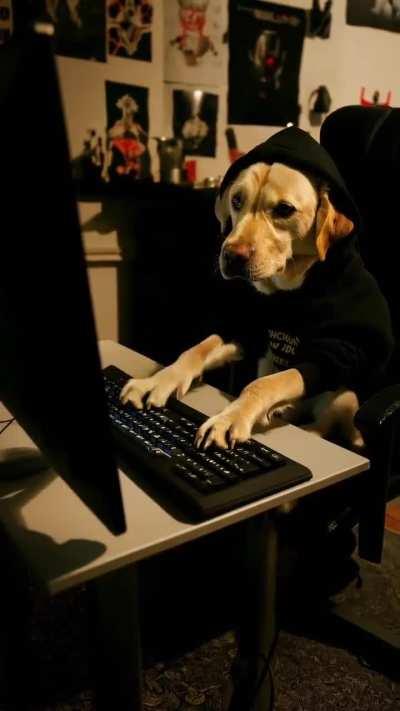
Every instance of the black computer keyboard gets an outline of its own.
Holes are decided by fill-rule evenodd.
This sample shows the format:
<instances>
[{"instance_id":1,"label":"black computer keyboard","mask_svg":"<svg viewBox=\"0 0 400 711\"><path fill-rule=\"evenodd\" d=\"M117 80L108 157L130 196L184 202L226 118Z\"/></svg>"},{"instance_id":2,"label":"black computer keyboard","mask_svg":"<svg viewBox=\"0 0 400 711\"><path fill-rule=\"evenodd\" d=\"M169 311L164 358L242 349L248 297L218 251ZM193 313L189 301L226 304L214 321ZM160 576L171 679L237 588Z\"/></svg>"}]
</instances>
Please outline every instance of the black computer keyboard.
<instances>
[{"instance_id":1,"label":"black computer keyboard","mask_svg":"<svg viewBox=\"0 0 400 711\"><path fill-rule=\"evenodd\" d=\"M119 399L121 389L130 376L114 366L108 366L103 372L112 429L118 450L134 464L143 464L151 476L189 513L203 520L310 479L312 475L308 469L254 440L235 446L234 451L213 447L203 450L194 446L194 438L199 425L206 420L206 416L172 397L167 407L137 410L130 404L123 406Z\"/></svg>"}]
</instances>

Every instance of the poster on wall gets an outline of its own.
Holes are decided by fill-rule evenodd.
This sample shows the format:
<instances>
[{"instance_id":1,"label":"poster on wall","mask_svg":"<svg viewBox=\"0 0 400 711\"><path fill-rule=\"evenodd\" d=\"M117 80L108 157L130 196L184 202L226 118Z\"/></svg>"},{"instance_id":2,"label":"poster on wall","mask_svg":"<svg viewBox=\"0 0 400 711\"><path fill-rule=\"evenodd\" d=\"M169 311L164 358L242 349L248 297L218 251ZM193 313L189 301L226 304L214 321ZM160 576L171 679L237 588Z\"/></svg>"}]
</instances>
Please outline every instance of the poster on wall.
<instances>
[{"instance_id":1,"label":"poster on wall","mask_svg":"<svg viewBox=\"0 0 400 711\"><path fill-rule=\"evenodd\" d=\"M216 139L218 108L218 96L198 90L173 90L173 126L174 136L183 140L184 154L201 156L216 157Z\"/></svg>"},{"instance_id":2,"label":"poster on wall","mask_svg":"<svg viewBox=\"0 0 400 711\"><path fill-rule=\"evenodd\" d=\"M289 122L297 123L300 109L298 102L299 76L306 25L306 13L302 9L265 2L246 0L240 2L230 0L229 47L230 51L229 72L228 123L256 125L285 125Z\"/></svg>"},{"instance_id":3,"label":"poster on wall","mask_svg":"<svg viewBox=\"0 0 400 711\"><path fill-rule=\"evenodd\" d=\"M394 32L400 32L400 0L347 0L347 7L346 20L349 25L365 26L382 29Z\"/></svg>"},{"instance_id":4,"label":"poster on wall","mask_svg":"<svg viewBox=\"0 0 400 711\"><path fill-rule=\"evenodd\" d=\"M105 180L124 183L134 180L150 177L150 160L148 148L149 113L148 108L148 88L106 81L106 100L107 122L106 149L105 167L103 172Z\"/></svg>"},{"instance_id":5,"label":"poster on wall","mask_svg":"<svg viewBox=\"0 0 400 711\"><path fill-rule=\"evenodd\" d=\"M170 0L164 3L165 71L165 80L177 83L183 83L219 85L225 83L224 70L224 57L226 53L226 49L223 44L223 36L227 28L226 2L222 0Z\"/></svg>"},{"instance_id":6,"label":"poster on wall","mask_svg":"<svg viewBox=\"0 0 400 711\"><path fill-rule=\"evenodd\" d=\"M106 13L105 0L98 2L91 0L45 0L46 8L55 26L56 53L60 55L82 59L94 60L102 62L106 62Z\"/></svg>"},{"instance_id":7,"label":"poster on wall","mask_svg":"<svg viewBox=\"0 0 400 711\"><path fill-rule=\"evenodd\" d=\"M12 7L11 0L0 0L0 45L7 41L10 37L12 32Z\"/></svg>"},{"instance_id":8,"label":"poster on wall","mask_svg":"<svg viewBox=\"0 0 400 711\"><path fill-rule=\"evenodd\" d=\"M107 16L108 50L110 55L146 61L152 61L152 33L153 11L153 0L107 0Z\"/></svg>"}]
</instances>

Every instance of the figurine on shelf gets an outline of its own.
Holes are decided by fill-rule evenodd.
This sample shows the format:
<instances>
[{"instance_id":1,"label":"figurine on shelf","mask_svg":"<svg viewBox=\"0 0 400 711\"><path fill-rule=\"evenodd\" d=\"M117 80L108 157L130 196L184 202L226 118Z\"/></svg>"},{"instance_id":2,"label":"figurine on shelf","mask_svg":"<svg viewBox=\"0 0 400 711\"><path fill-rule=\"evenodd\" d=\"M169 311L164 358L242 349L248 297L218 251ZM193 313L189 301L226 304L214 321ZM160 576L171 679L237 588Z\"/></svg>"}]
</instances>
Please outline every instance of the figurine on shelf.
<instances>
[{"instance_id":1,"label":"figurine on shelf","mask_svg":"<svg viewBox=\"0 0 400 711\"><path fill-rule=\"evenodd\" d=\"M158 153L160 162L160 181L170 183L181 183L184 164L184 158L183 143L181 139L177 138L168 138L163 136L161 137L156 137Z\"/></svg>"},{"instance_id":2,"label":"figurine on shelf","mask_svg":"<svg viewBox=\"0 0 400 711\"><path fill-rule=\"evenodd\" d=\"M74 179L78 181L94 187L101 183L104 166L105 156L103 145L103 138L97 134L96 129L89 129L83 143L83 149L80 155L72 161L72 167Z\"/></svg>"},{"instance_id":3,"label":"figurine on shelf","mask_svg":"<svg viewBox=\"0 0 400 711\"><path fill-rule=\"evenodd\" d=\"M228 151L230 163L232 163L243 155L243 152L238 149L237 138L233 127L226 127L225 134L226 138L228 147Z\"/></svg>"}]
</instances>

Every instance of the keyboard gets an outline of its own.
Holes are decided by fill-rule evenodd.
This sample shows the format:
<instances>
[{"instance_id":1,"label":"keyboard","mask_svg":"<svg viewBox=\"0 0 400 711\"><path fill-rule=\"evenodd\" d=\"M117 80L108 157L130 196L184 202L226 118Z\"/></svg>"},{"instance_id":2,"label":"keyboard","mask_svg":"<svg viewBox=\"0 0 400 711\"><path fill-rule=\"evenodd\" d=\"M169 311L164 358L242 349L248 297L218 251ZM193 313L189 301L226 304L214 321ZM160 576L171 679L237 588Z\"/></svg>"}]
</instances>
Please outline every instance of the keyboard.
<instances>
[{"instance_id":1,"label":"keyboard","mask_svg":"<svg viewBox=\"0 0 400 711\"><path fill-rule=\"evenodd\" d=\"M102 370L112 432L117 449L129 463L144 467L151 482L161 487L186 514L201 521L311 479L312 475L308 469L253 439L238 445L231 451L213 446L205 450L194 447L194 437L199 426L208 417L172 397L166 407L137 410L130 404L123 406L119 399L120 391L130 376L113 365Z\"/></svg>"}]
</instances>

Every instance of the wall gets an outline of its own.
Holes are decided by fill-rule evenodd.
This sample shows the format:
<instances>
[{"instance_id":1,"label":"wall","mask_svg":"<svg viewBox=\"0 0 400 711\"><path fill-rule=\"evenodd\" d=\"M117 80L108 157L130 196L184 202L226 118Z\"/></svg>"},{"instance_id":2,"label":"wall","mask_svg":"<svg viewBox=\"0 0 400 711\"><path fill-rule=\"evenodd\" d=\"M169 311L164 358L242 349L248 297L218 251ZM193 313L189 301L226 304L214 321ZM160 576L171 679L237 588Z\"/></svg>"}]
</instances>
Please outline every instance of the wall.
<instances>
[{"instance_id":1,"label":"wall","mask_svg":"<svg viewBox=\"0 0 400 711\"><path fill-rule=\"evenodd\" d=\"M96 128L103 136L106 126L106 107L105 84L106 80L148 87L150 91L149 98L149 117L150 121L149 136L160 136L163 132L163 34L162 0L154 0L153 53L152 63L116 57L108 57L107 63L93 62L58 56L58 63L72 156L78 155L82 149L83 141L88 128ZM155 141L151 140L149 146L152 152L155 164L157 164Z\"/></svg>"},{"instance_id":2,"label":"wall","mask_svg":"<svg viewBox=\"0 0 400 711\"><path fill-rule=\"evenodd\" d=\"M335 0L333 4L333 17L330 40L305 39L300 80L300 103L303 108L300 120L300 126L318 138L319 127L310 127L308 119L308 103L311 92L320 84L328 86L332 99L332 110L347 104L358 103L361 85L366 87L368 97L377 88L383 98L388 90L392 89L392 105L400 105L400 87L398 83L398 67L400 59L400 35L377 29L348 26L345 21L346 0ZM163 5L176 0L154 0L155 12L153 39L153 61L150 63L112 57L105 65L60 57L58 61L64 97L72 154L76 155L80 152L86 129L93 126L103 132L106 123L104 83L105 79L150 87L150 136L172 135L172 114L170 102L170 88L163 84ZM208 89L212 93L218 93L220 98L217 154L216 159L198 158L198 178L223 174L228 166L228 155L225 137L227 84L218 88L205 85L193 88ZM255 127L235 126L240 149L247 150L276 131L277 127ZM288 0L284 3L307 9L311 8L312 0ZM158 164L155 149L155 141L150 141L155 175ZM227 77L227 50L224 60Z\"/></svg>"}]
</instances>

